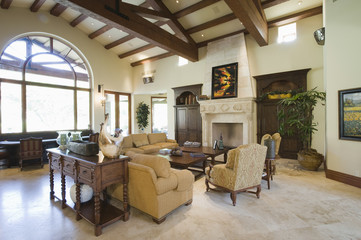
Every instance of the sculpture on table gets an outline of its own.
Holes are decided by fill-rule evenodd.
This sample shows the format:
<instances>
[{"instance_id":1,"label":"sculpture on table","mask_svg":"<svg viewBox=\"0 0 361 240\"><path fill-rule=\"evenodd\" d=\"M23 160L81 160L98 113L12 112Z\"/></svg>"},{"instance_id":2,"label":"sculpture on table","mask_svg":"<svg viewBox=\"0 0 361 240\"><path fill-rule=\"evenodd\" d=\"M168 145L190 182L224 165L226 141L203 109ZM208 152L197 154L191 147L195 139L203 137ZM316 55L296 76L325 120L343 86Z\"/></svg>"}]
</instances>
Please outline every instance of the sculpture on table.
<instances>
[{"instance_id":1,"label":"sculpture on table","mask_svg":"<svg viewBox=\"0 0 361 240\"><path fill-rule=\"evenodd\" d=\"M110 115L106 114L104 123L101 123L101 127L99 135L98 144L99 142L99 147L104 156L110 158L118 158L122 151L123 139L123 135L121 134L120 133L118 137L114 137L108 132L106 127L108 122L109 116Z\"/></svg>"}]
</instances>

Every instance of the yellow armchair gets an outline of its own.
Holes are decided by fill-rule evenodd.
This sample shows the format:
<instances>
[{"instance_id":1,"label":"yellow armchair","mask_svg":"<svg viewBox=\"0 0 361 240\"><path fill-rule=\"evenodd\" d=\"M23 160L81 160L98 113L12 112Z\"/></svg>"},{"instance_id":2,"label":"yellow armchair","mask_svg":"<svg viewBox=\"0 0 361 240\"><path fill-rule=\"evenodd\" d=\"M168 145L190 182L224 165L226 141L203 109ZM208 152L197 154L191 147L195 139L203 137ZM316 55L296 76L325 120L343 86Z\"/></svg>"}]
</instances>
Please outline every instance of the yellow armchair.
<instances>
[{"instance_id":1,"label":"yellow armchair","mask_svg":"<svg viewBox=\"0 0 361 240\"><path fill-rule=\"evenodd\" d=\"M208 167L206 170L206 180L205 180L207 191L211 190L217 190L214 188L210 188L209 183L223 191L230 192L232 201L234 206L236 205L236 194L240 192L248 192L255 193L258 199L260 196L262 175L264 167L267 149L267 147L256 144L250 144L248 145L243 145L235 149L233 149L228 152L227 163ZM257 192L252 192L247 189L257 188Z\"/></svg>"}]
</instances>

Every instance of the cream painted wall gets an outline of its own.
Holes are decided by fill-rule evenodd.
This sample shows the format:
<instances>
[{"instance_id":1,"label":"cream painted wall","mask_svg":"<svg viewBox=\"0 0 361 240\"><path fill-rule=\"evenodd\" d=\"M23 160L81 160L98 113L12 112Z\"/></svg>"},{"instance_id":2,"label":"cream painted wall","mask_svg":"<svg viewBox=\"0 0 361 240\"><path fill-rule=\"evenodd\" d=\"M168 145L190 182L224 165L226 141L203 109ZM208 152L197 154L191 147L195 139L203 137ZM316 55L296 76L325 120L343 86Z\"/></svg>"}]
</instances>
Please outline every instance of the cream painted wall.
<instances>
[{"instance_id":1,"label":"cream painted wall","mask_svg":"<svg viewBox=\"0 0 361 240\"><path fill-rule=\"evenodd\" d=\"M138 97L138 94L144 95L144 94L148 95L147 99L150 103L150 94L157 94L161 93L167 95L168 115L168 138L175 139L174 126L174 92L172 88L176 87L196 84L203 83L204 80L205 64L204 58L206 53L205 48L199 49L199 61L178 67L178 57L176 56L169 57L164 59L139 66L134 68L133 74L134 102L135 109L137 105L137 98L143 99L146 96ZM142 79L144 74L148 73L153 71L154 83L144 84ZM136 120L134 117L132 125L137 128ZM152 130L147 128L145 132L149 132ZM137 132L136 128L133 132ZM142 100L138 100L139 103Z\"/></svg>"},{"instance_id":2,"label":"cream painted wall","mask_svg":"<svg viewBox=\"0 0 361 240\"><path fill-rule=\"evenodd\" d=\"M326 114L327 129L326 133L327 159L327 163L328 169L359 177L361 177L361 156L360 154L361 142L344 140L338 139L338 91L341 90L361 87L361 67L360 62L361 50L360 46L361 38L361 1L357 0L340 1L326 0L324 5L326 10L325 22L326 34L324 58L325 66L325 72L327 99Z\"/></svg>"},{"instance_id":3,"label":"cream painted wall","mask_svg":"<svg viewBox=\"0 0 361 240\"><path fill-rule=\"evenodd\" d=\"M308 84L309 88L318 87L319 90L324 90L323 83L323 48L316 43L313 37L313 32L322 26L322 15L316 16L301 20L297 24L298 37L296 41L286 44L276 44L277 28L270 29L270 46L260 47L249 34L246 38L247 52L250 66L251 76L278 72L283 71L288 71L306 68L312 68L308 75ZM172 139L174 136L174 112L173 108L174 102L174 94L171 88L176 87L195 84L204 83L206 69L206 48L201 48L199 51L200 60L195 63L190 63L184 66L178 67L178 57L172 57L140 66L134 68L133 76L134 82L134 93L138 94L166 92L168 97L168 113L169 135ZM319 152L324 153L324 108L318 107L315 112L315 118L319 123L319 130L314 137L313 145ZM154 83L144 85L142 81L142 75L154 71ZM253 89L255 89L255 82L253 82ZM210 93L202 93L210 96ZM230 46L224 46L225 48Z\"/></svg>"},{"instance_id":4,"label":"cream painted wall","mask_svg":"<svg viewBox=\"0 0 361 240\"><path fill-rule=\"evenodd\" d=\"M104 110L100 103L100 95L97 91L97 84L104 84L104 88L110 90L130 93L133 91L132 80L132 69L130 65L124 61L120 60L115 54L107 50L100 44L95 41L88 38L88 36L76 28L71 27L65 20L60 17L55 17L46 12L33 13L28 9L11 7L7 10L0 9L0 27L1 31L0 38L0 49L1 51L14 39L21 35L29 33L44 33L53 35L54 37L62 39L74 46L84 55L90 65L93 77L94 95L94 103L93 108L94 114L93 123L95 131L99 131L100 123L104 121Z\"/></svg>"},{"instance_id":5,"label":"cream painted wall","mask_svg":"<svg viewBox=\"0 0 361 240\"><path fill-rule=\"evenodd\" d=\"M313 36L313 32L317 29L323 27L323 22L322 15L319 15L301 20L296 23L297 29L297 39L292 42L279 44L277 42L278 28L269 28L269 45L267 46L261 47L254 41L252 36L247 35L246 39L251 75L254 76L273 73L300 69L311 68L311 69L308 73L308 80L307 84L309 89L316 87L319 91L324 91L323 76L323 47L317 44ZM315 122L318 122L318 130L313 137L312 147L321 153L325 153L325 107L319 104L314 111L315 118ZM256 84L254 80L253 84Z\"/></svg>"}]
</instances>

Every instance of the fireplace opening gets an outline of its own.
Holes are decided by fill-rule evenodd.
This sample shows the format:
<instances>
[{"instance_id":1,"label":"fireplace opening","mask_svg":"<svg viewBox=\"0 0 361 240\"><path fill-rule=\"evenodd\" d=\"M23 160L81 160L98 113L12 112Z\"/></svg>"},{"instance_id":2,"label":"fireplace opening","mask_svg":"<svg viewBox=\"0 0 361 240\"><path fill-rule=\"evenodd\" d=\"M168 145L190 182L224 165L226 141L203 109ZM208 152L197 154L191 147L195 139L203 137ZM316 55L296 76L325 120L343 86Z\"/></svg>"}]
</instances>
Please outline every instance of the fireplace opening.
<instances>
[{"instance_id":1,"label":"fireplace opening","mask_svg":"<svg viewBox=\"0 0 361 240\"><path fill-rule=\"evenodd\" d=\"M223 145L229 147L237 147L241 145L243 145L243 124L241 123L212 123L212 144L215 140L219 140L222 133L223 141Z\"/></svg>"}]
</instances>

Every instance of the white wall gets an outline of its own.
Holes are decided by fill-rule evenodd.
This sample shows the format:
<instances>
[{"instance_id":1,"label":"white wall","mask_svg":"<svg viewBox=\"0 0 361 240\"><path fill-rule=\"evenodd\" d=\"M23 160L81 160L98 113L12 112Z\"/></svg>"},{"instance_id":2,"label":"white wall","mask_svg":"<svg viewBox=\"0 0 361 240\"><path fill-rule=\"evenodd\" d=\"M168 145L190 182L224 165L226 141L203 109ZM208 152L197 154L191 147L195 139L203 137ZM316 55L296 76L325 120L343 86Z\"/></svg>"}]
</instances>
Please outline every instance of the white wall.
<instances>
[{"instance_id":1,"label":"white wall","mask_svg":"<svg viewBox=\"0 0 361 240\"><path fill-rule=\"evenodd\" d=\"M361 142L345 140L340 140L338 134L338 129L339 125L338 118L338 91L341 90L361 87L361 49L360 45L361 39L361 1L357 0L340 0L336 1L330 0L326 0L325 3L326 14L325 19L325 37L326 35L324 50L325 74L327 99L326 114L327 130L326 134L327 152L327 163L328 169L359 177L361 177L361 156L360 154Z\"/></svg>"},{"instance_id":2,"label":"white wall","mask_svg":"<svg viewBox=\"0 0 361 240\"><path fill-rule=\"evenodd\" d=\"M269 45L265 47L260 47L249 34L246 38L247 51L251 74L253 76L284 71L288 71L306 68L313 68L308 74L308 87L311 88L318 86L317 90L324 90L323 81L323 48L316 43L313 37L313 32L317 29L322 27L322 15L317 15L297 22L297 30L298 36L297 40L291 43L283 44L277 44L276 40L277 34L277 28L272 28L269 30L270 38ZM174 94L171 88L182 86L203 83L204 85L206 75L211 69L207 69L206 48L201 48L199 51L200 60L195 63L190 63L184 66L178 67L178 57L171 57L155 62L150 63L146 65L135 67L133 75L134 83L134 93L151 93L166 92L168 97L168 120L170 137L174 137L174 112L173 108L174 102ZM319 152L324 153L324 108L318 107L315 112L315 120L320 123L318 130L313 139L313 145ZM142 74L154 71L154 83L144 85L142 81ZM232 50L231 46L224 44L224 48ZM204 92L202 93L211 96L210 92ZM255 89L255 83L253 80L253 89Z\"/></svg>"},{"instance_id":3,"label":"white wall","mask_svg":"<svg viewBox=\"0 0 361 240\"><path fill-rule=\"evenodd\" d=\"M133 90L131 81L132 79L132 69L130 65L124 61L120 60L114 53L105 49L102 45L95 41L88 38L88 36L76 28L71 27L62 17L55 17L46 12L32 13L29 9L12 7L8 10L0 9L0 27L1 31L0 38L0 50L2 51L12 40L20 35L31 33L45 33L53 35L54 37L62 39L74 46L83 54L90 65L93 77L94 95L94 116L93 123L95 131L99 131L100 123L104 121L104 110L100 103L100 95L97 91L97 84L104 84L104 88L111 90L131 93Z\"/></svg>"}]
</instances>

